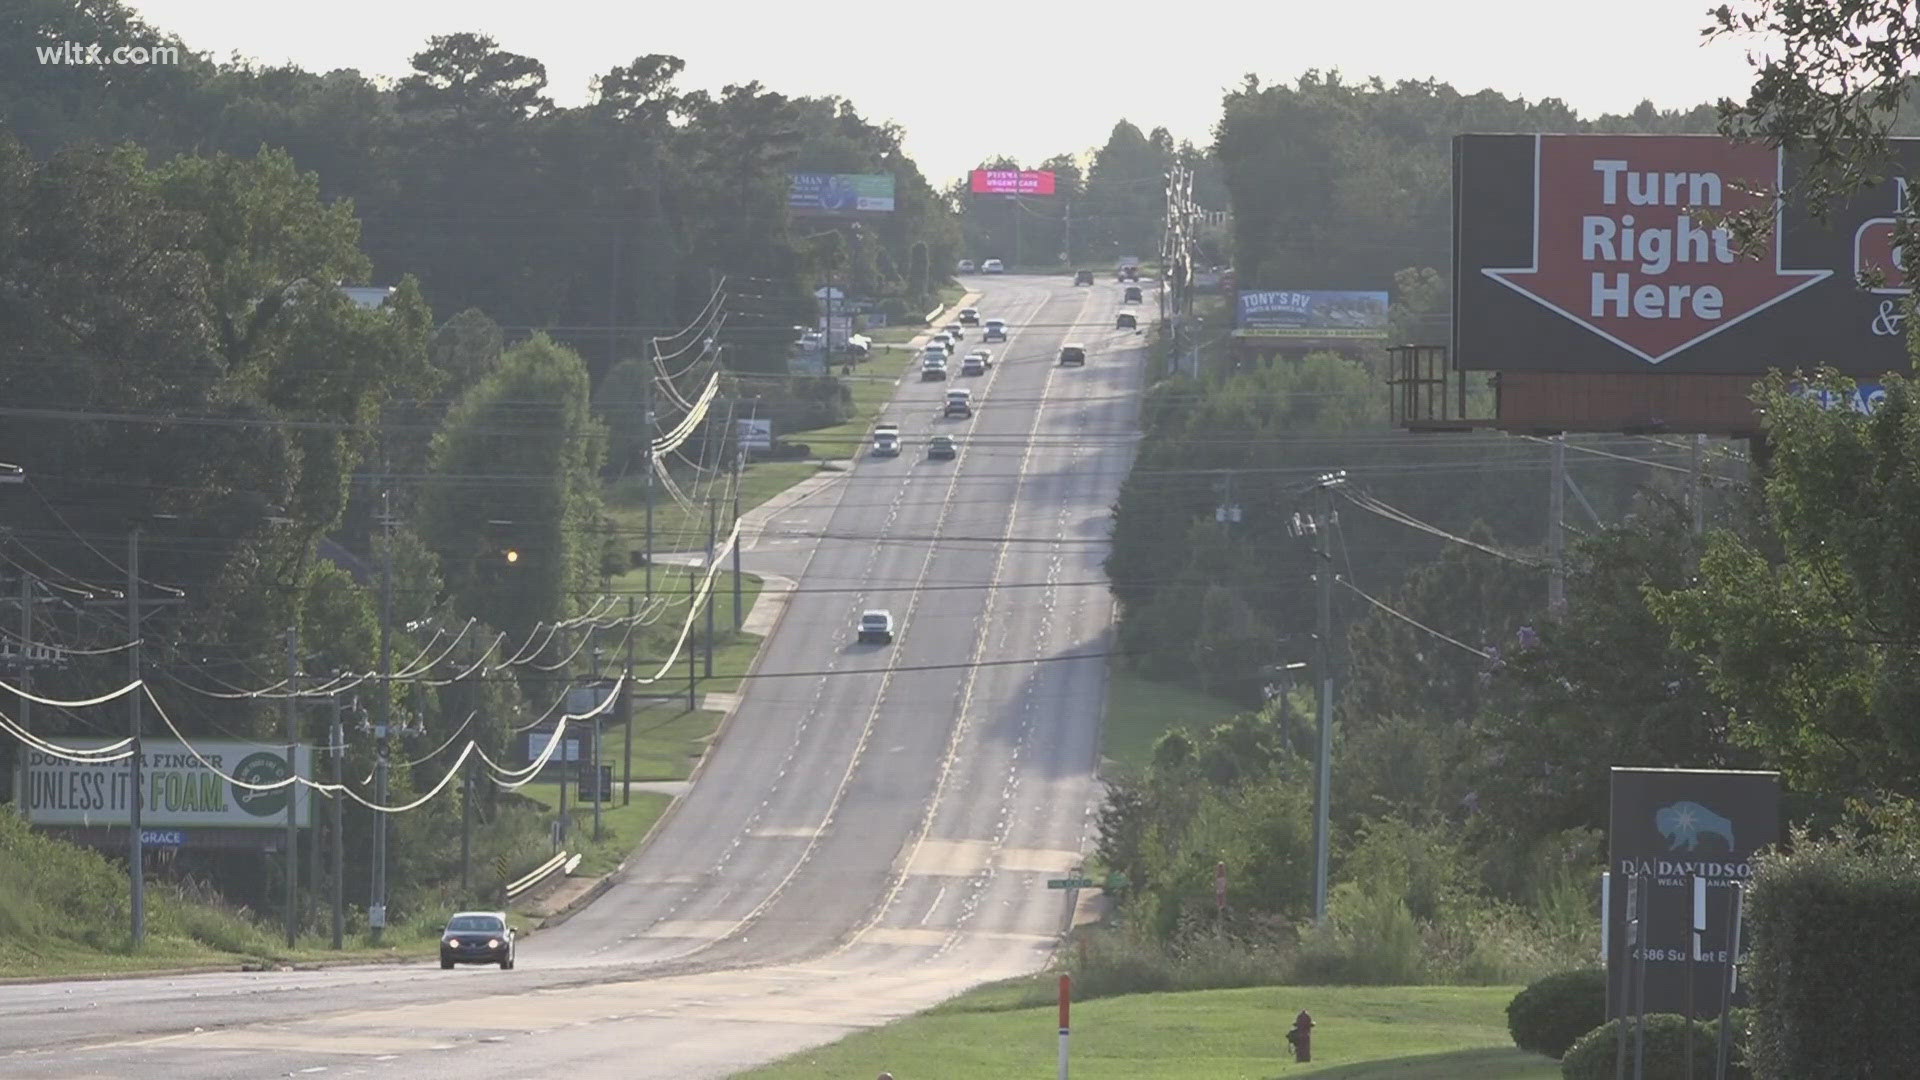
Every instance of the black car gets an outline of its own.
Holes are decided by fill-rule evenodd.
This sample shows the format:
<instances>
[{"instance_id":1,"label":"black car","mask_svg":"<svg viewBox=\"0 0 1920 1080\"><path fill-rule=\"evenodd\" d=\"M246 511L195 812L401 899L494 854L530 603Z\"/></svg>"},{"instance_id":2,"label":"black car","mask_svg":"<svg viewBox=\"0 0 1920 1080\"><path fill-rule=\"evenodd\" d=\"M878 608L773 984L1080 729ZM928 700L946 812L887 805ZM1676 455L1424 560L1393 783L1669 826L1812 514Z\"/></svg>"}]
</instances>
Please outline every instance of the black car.
<instances>
[{"instance_id":1,"label":"black car","mask_svg":"<svg viewBox=\"0 0 1920 1080\"><path fill-rule=\"evenodd\" d=\"M1121 311L1116 317L1116 329L1137 329L1137 318L1134 312L1128 311Z\"/></svg>"},{"instance_id":2,"label":"black car","mask_svg":"<svg viewBox=\"0 0 1920 1080\"><path fill-rule=\"evenodd\" d=\"M1085 285L1090 286L1094 284L1094 273L1090 270L1076 270L1073 284L1076 286Z\"/></svg>"},{"instance_id":3,"label":"black car","mask_svg":"<svg viewBox=\"0 0 1920 1080\"><path fill-rule=\"evenodd\" d=\"M1129 285L1124 291L1123 298L1123 302L1130 303L1139 303L1143 302L1143 296L1141 288L1137 285Z\"/></svg>"},{"instance_id":4,"label":"black car","mask_svg":"<svg viewBox=\"0 0 1920 1080\"><path fill-rule=\"evenodd\" d=\"M440 963L443 970L453 968L455 964L497 964L503 970L512 970L515 963L515 941L518 931L508 924L505 912L461 912L452 916L443 931L440 943Z\"/></svg>"},{"instance_id":5,"label":"black car","mask_svg":"<svg viewBox=\"0 0 1920 1080\"><path fill-rule=\"evenodd\" d=\"M970 326L979 324L980 320L979 313L976 308L968 307L960 309L958 313L958 320L960 324Z\"/></svg>"}]
</instances>

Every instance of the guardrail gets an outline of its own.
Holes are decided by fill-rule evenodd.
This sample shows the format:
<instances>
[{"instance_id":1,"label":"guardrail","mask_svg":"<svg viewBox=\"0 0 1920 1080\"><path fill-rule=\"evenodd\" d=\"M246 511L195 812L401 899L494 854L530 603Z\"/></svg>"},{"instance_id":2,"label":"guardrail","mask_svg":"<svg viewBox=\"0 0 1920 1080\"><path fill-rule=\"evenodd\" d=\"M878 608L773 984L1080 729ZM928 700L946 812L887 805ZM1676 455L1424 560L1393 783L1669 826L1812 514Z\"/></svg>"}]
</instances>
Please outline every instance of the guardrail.
<instances>
[{"instance_id":1,"label":"guardrail","mask_svg":"<svg viewBox=\"0 0 1920 1080\"><path fill-rule=\"evenodd\" d=\"M947 305L943 304L924 314L922 320L925 325L931 326L945 309L946 310Z\"/></svg>"},{"instance_id":2,"label":"guardrail","mask_svg":"<svg viewBox=\"0 0 1920 1080\"><path fill-rule=\"evenodd\" d=\"M557 872L568 873L579 864L581 856L560 852L526 875L505 885L504 890L506 898L510 901L540 884Z\"/></svg>"}]
</instances>

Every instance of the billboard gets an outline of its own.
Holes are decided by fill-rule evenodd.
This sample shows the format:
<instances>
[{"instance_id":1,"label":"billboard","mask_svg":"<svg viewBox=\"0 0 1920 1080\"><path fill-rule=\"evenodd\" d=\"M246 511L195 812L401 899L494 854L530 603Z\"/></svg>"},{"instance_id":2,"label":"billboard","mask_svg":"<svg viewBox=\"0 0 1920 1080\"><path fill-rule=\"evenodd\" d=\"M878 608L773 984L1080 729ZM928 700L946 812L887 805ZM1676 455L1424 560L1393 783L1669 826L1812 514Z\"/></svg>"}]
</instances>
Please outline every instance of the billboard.
<instances>
[{"instance_id":1,"label":"billboard","mask_svg":"<svg viewBox=\"0 0 1920 1080\"><path fill-rule=\"evenodd\" d=\"M894 177L889 174L850 174L798 172L789 174L789 211L798 214L832 214L862 212L890 212L894 210Z\"/></svg>"},{"instance_id":2,"label":"billboard","mask_svg":"<svg viewBox=\"0 0 1920 1080\"><path fill-rule=\"evenodd\" d=\"M735 419L737 443L739 447L746 450L769 450L772 445L772 420L757 418Z\"/></svg>"},{"instance_id":3,"label":"billboard","mask_svg":"<svg viewBox=\"0 0 1920 1080\"><path fill-rule=\"evenodd\" d=\"M202 741L192 744L198 758L180 741L150 738L143 741L142 786L142 826L147 829L206 828L284 828L289 797L293 800L296 826L310 825L311 789L298 785L265 792L249 791L223 778L222 773L247 783L266 785L289 776L286 747L233 741ZM121 826L129 824L130 771L126 760L95 764L71 761L24 748L21 755L23 776L17 800L33 825ZM311 747L298 745L294 759L299 776L312 777ZM62 741L78 749L111 745L111 740L71 738Z\"/></svg>"},{"instance_id":4,"label":"billboard","mask_svg":"<svg viewBox=\"0 0 1920 1080\"><path fill-rule=\"evenodd\" d=\"M1234 337L1312 340L1381 340L1388 336L1389 293L1382 291L1242 291L1237 298Z\"/></svg>"},{"instance_id":5,"label":"billboard","mask_svg":"<svg viewBox=\"0 0 1920 1080\"><path fill-rule=\"evenodd\" d=\"M970 173L970 191L976 194L1051 195L1055 193L1055 172L1043 170L999 170L977 169Z\"/></svg>"},{"instance_id":6,"label":"billboard","mask_svg":"<svg viewBox=\"0 0 1920 1080\"><path fill-rule=\"evenodd\" d=\"M1896 180L1868 189L1820 220L1798 200L1775 201L1770 192L1793 191L1801 173L1794 158L1776 149L1709 136L1587 135L1468 135L1456 137L1454 151L1454 357L1459 368L1597 373L1668 372L1744 375L1832 363L1851 375L1876 375L1908 365L1899 301L1905 283L1893 249L1894 216L1905 205L1906 183ZM1745 211L1772 225L1751 250L1743 250L1726 225L1727 215ZM1897 158L1908 167L1920 163L1920 142L1895 139ZM1879 275L1864 287L1861 274Z\"/></svg>"},{"instance_id":7,"label":"billboard","mask_svg":"<svg viewBox=\"0 0 1920 1080\"><path fill-rule=\"evenodd\" d=\"M1611 779L1607 913L1609 1016L1619 1016L1626 1001L1622 991L1629 966L1628 895L1630 878L1639 874L1646 956L1645 1012L1687 1014L1689 992L1693 994L1692 1016L1704 1019L1719 1015L1732 920L1729 882L1750 880L1754 853L1778 841L1780 832L1778 773L1615 767ZM1705 931L1698 951L1691 940L1695 909L1692 881L1695 875L1706 880Z\"/></svg>"}]
</instances>

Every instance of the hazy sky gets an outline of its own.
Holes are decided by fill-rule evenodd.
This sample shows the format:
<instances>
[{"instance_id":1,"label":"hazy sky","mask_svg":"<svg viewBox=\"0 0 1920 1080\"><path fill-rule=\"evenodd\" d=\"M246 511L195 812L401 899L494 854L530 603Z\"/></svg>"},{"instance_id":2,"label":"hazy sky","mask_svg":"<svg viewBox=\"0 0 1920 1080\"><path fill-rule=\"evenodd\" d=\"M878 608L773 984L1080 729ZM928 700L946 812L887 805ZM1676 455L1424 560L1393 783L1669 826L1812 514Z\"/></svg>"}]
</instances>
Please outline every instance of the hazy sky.
<instances>
[{"instance_id":1,"label":"hazy sky","mask_svg":"<svg viewBox=\"0 0 1920 1080\"><path fill-rule=\"evenodd\" d=\"M647 52L677 55L688 63L680 86L711 89L752 80L793 96L835 94L850 98L869 120L898 122L907 132L907 149L938 187L988 157L1006 153L1030 165L1055 153L1092 149L1122 116L1145 130L1164 125L1179 139L1209 142L1223 90L1253 72L1265 83L1289 81L1308 68L1337 69L1351 78L1438 78L1467 93L1487 88L1531 99L1560 97L1584 116L1629 110L1644 98L1671 109L1743 93L1750 77L1742 44L1701 45L1706 0L1616 0L1604 5L1566 0L1392 0L1185 5L1104 1L940 5L846 4L839 7L747 0L702 3L456 0L337 0L312 6L254 0L129 0L148 21L222 60L234 52L272 65L290 60L312 71L355 68L367 75L401 76L430 35L473 30L546 64L550 94L563 106L583 102L590 77Z\"/></svg>"}]
</instances>

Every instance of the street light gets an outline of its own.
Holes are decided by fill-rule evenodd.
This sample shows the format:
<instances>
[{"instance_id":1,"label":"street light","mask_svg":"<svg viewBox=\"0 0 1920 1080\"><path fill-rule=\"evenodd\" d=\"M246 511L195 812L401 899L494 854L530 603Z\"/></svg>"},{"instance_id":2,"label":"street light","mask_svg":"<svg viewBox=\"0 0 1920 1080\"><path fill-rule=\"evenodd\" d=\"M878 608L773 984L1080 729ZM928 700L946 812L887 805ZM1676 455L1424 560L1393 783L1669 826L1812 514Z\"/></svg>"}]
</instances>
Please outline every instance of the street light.
<instances>
[{"instance_id":1,"label":"street light","mask_svg":"<svg viewBox=\"0 0 1920 1080\"><path fill-rule=\"evenodd\" d=\"M1332 489L1346 485L1347 475L1344 470L1325 473L1312 482L1309 489L1319 492L1322 502L1320 519L1295 513L1291 529L1297 536L1318 535L1316 577L1318 596L1317 666L1320 678L1314 821L1315 872L1314 880L1314 909L1316 923L1325 923L1328 891L1331 739L1334 686L1331 667L1333 651L1331 644L1331 593L1333 576L1330 544L1331 527L1338 523L1331 507Z\"/></svg>"}]
</instances>

